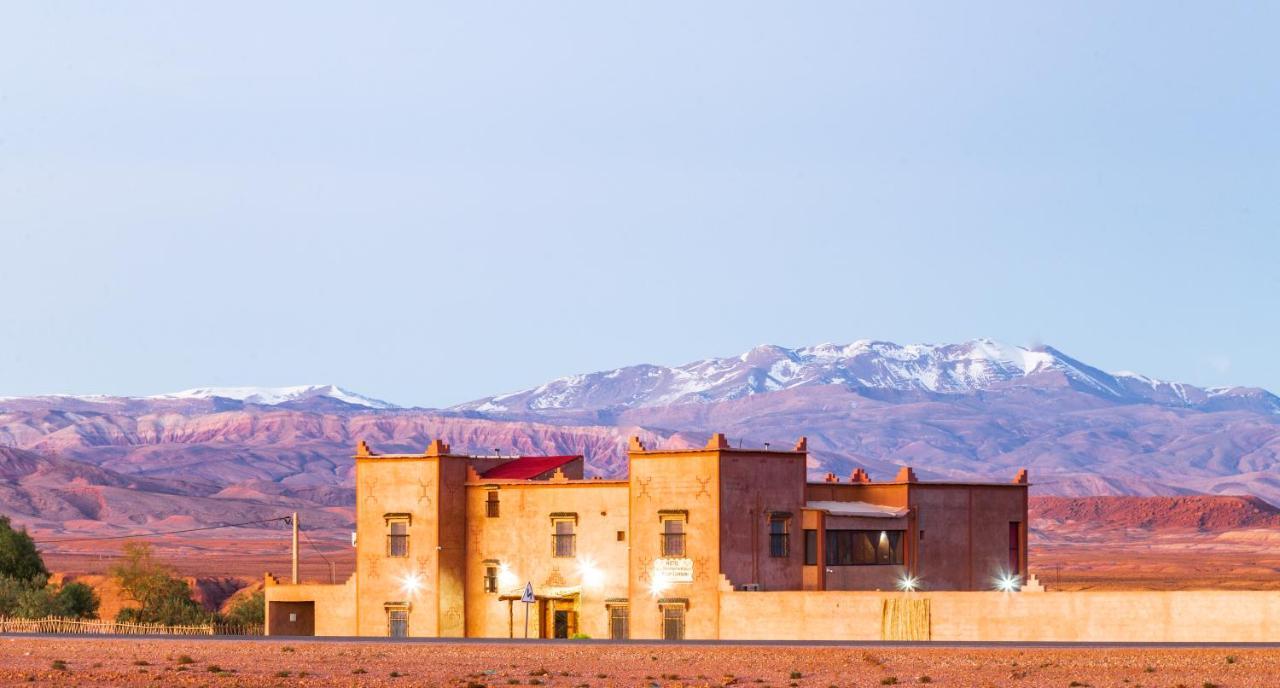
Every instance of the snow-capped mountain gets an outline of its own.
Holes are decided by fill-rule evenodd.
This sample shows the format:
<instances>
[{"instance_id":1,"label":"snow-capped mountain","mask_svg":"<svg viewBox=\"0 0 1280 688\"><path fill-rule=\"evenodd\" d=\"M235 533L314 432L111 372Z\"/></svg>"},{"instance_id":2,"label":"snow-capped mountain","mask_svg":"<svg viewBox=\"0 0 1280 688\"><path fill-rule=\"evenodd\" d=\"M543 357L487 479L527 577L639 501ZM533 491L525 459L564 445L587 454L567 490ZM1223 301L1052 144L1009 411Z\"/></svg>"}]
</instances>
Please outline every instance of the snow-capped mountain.
<instances>
[{"instance_id":1,"label":"snow-capped mountain","mask_svg":"<svg viewBox=\"0 0 1280 688\"><path fill-rule=\"evenodd\" d=\"M140 408L158 404L197 405L222 409L240 407L245 405L270 406L333 408L353 407L378 410L399 409L397 405L355 393L334 385L301 385L281 387L214 387L196 388L178 392L139 397L103 395L80 395L60 394L0 397L0 402L7 407L21 408L52 405L69 410L114 407Z\"/></svg>"},{"instance_id":2,"label":"snow-capped mountain","mask_svg":"<svg viewBox=\"0 0 1280 688\"><path fill-rule=\"evenodd\" d=\"M1070 357L1050 347L1024 348L982 338L963 343L899 345L887 342L864 340L847 345L825 344L794 349L771 345L761 345L736 357L706 359L676 367L641 365L557 379L535 388L486 398L456 406L449 410L505 417L564 411L612 411L685 404L712 404L772 392L810 386L837 385L853 391L911 393L922 395L961 395L1025 384L1062 384L1114 401L1200 408L1262 407L1280 413L1280 399L1261 389L1245 388L1204 389L1185 384L1162 382L1132 373L1109 374Z\"/></svg>"},{"instance_id":3,"label":"snow-capped mountain","mask_svg":"<svg viewBox=\"0 0 1280 688\"><path fill-rule=\"evenodd\" d=\"M290 402L302 401L320 398L330 398L352 405L375 409L399 408L394 404L354 393L334 385L303 385L280 387L216 387L196 388L168 394L154 395L147 399L229 399L257 405L278 405Z\"/></svg>"}]
</instances>

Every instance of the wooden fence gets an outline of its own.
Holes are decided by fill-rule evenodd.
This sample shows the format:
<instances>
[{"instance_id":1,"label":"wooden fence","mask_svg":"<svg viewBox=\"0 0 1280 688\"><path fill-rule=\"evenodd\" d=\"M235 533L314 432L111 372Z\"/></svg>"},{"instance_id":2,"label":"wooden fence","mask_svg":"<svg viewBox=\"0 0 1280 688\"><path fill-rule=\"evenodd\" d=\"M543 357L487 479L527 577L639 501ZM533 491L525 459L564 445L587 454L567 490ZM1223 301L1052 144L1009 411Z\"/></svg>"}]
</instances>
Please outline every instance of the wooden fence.
<instances>
[{"instance_id":1,"label":"wooden fence","mask_svg":"<svg viewBox=\"0 0 1280 688\"><path fill-rule=\"evenodd\" d=\"M0 618L0 633L63 634L149 635L178 635L182 636L205 635L240 635L259 636L264 634L262 625L249 625L245 626L220 624L177 626L123 623L101 620L85 620L50 617L41 619Z\"/></svg>"}]
</instances>

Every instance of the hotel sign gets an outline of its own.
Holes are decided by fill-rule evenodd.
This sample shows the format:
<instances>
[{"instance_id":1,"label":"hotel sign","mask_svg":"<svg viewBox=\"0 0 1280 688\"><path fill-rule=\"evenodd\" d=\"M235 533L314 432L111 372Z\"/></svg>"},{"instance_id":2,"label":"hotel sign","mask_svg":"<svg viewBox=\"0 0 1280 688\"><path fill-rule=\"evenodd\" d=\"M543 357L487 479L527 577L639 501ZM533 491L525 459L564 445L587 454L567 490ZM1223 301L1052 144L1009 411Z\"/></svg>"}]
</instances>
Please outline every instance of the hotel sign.
<instances>
[{"instance_id":1,"label":"hotel sign","mask_svg":"<svg viewBox=\"0 0 1280 688\"><path fill-rule=\"evenodd\" d=\"M693 582L693 563L691 559L685 558L658 558L653 563L653 579L670 582Z\"/></svg>"}]
</instances>

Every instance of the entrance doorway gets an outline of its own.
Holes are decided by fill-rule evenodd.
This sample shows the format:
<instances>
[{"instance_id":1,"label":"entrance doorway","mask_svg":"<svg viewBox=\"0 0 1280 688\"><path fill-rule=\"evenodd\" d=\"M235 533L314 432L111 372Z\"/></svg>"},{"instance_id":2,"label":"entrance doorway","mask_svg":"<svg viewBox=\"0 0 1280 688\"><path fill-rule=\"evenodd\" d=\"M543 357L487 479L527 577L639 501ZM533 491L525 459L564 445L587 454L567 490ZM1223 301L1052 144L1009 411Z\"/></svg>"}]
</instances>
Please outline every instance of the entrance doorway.
<instances>
[{"instance_id":1,"label":"entrance doorway","mask_svg":"<svg viewBox=\"0 0 1280 688\"><path fill-rule=\"evenodd\" d=\"M314 635L315 614L313 601L293 602L285 602L271 601L268 608L268 614L267 634L274 636L310 636Z\"/></svg>"}]
</instances>

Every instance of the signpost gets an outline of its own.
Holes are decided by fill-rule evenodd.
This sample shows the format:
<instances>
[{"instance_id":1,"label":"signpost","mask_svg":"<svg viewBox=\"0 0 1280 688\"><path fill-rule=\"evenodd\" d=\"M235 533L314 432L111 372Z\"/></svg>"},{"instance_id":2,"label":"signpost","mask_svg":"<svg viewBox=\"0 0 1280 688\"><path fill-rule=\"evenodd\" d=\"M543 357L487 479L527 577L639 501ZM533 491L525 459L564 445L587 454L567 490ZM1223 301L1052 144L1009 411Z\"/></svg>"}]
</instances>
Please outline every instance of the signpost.
<instances>
[{"instance_id":1,"label":"signpost","mask_svg":"<svg viewBox=\"0 0 1280 688\"><path fill-rule=\"evenodd\" d=\"M525 604L525 622L524 637L528 639L529 606L535 602L535 598L533 588L531 582L527 582L520 601Z\"/></svg>"}]
</instances>

